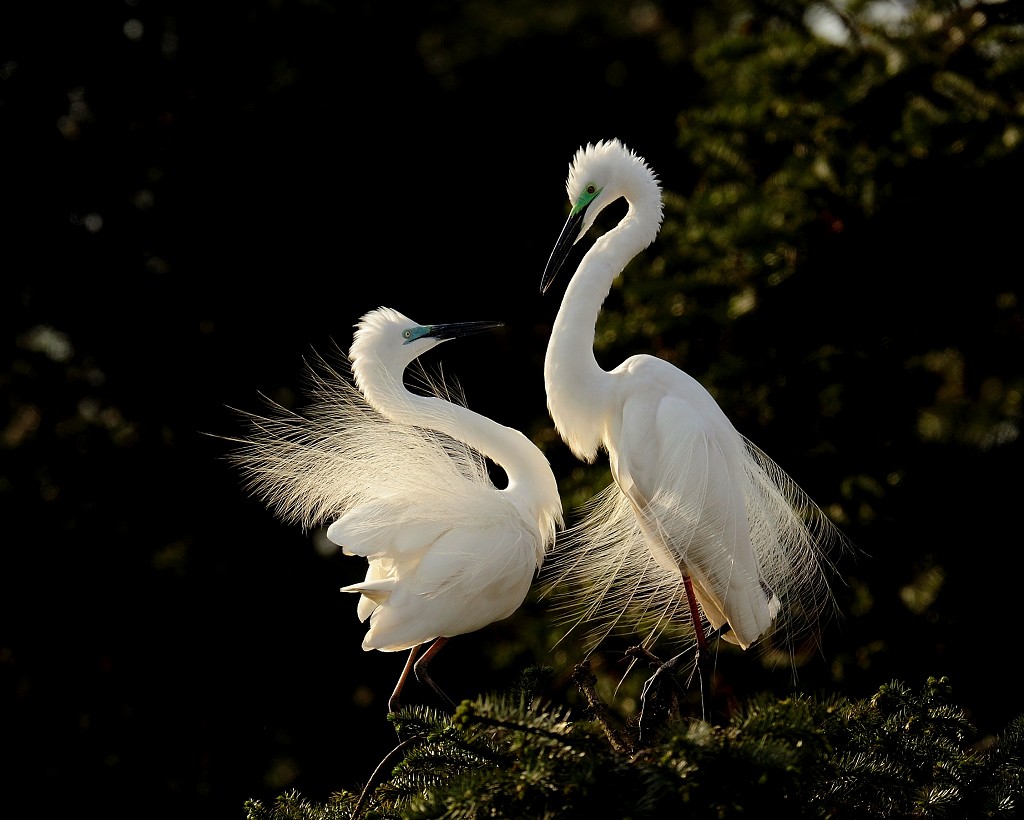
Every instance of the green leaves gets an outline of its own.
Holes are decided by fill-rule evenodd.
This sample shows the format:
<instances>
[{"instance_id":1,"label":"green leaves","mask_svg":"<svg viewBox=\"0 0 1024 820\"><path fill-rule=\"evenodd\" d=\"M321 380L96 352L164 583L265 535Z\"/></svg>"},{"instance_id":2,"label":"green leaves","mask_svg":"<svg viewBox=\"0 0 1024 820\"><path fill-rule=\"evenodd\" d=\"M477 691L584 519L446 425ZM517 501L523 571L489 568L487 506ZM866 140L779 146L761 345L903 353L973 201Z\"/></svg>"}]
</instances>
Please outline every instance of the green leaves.
<instances>
[{"instance_id":1,"label":"green leaves","mask_svg":"<svg viewBox=\"0 0 1024 820\"><path fill-rule=\"evenodd\" d=\"M747 816L753 808L770 816L847 818L888 817L1006 817L1024 796L1021 761L1024 750L1024 717L1018 719L985 751L973 748L974 729L954 701L948 680L931 678L917 691L897 681L882 686L872 698L851 701L833 696L754 697L740 706L729 721L721 726L690 718L670 720L658 742L630 750L616 749L606 735L584 717L519 695L462 702L454 717L423 707L408 707L392 717L403 745L401 759L384 761L390 765L359 806L365 818L433 818L440 817L565 818L606 816L640 818L684 816L725 818ZM290 791L268 808L254 801L247 804L248 820L333 820L355 816L356 795L343 791L319 807Z\"/></svg>"}]
</instances>

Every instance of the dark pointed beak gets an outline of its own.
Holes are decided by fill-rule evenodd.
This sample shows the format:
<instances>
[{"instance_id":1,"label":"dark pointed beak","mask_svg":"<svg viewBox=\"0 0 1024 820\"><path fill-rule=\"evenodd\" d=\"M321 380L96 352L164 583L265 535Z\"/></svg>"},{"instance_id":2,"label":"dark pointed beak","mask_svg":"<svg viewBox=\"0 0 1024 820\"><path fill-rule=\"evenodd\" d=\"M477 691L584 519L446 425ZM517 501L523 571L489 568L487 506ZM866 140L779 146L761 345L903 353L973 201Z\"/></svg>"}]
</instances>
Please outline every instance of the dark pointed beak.
<instances>
[{"instance_id":1,"label":"dark pointed beak","mask_svg":"<svg viewBox=\"0 0 1024 820\"><path fill-rule=\"evenodd\" d=\"M453 339L500 328L504 326L504 322L484 321L476 321L472 322L436 324L430 326L429 336L441 340Z\"/></svg>"},{"instance_id":2,"label":"dark pointed beak","mask_svg":"<svg viewBox=\"0 0 1024 820\"><path fill-rule=\"evenodd\" d=\"M567 257L574 244L578 239L586 208L570 214L550 256L543 273L540 288L542 295L549 288Z\"/></svg>"}]
</instances>

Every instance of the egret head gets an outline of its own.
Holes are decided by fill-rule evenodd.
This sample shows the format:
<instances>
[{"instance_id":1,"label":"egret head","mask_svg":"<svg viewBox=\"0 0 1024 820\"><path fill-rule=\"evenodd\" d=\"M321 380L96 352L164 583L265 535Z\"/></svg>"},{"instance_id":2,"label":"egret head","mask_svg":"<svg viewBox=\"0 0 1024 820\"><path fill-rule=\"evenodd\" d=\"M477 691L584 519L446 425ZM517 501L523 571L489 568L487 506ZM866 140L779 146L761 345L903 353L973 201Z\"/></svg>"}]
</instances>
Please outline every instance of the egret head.
<instances>
[{"instance_id":1,"label":"egret head","mask_svg":"<svg viewBox=\"0 0 1024 820\"><path fill-rule=\"evenodd\" d=\"M451 339L501 327L504 323L485 321L421 325L391 308L381 307L364 315L357 324L349 354L358 381L359 373L372 362L376 362L386 371L400 378L401 374L411 362L442 342Z\"/></svg>"},{"instance_id":2,"label":"egret head","mask_svg":"<svg viewBox=\"0 0 1024 820\"><path fill-rule=\"evenodd\" d=\"M656 175L643 159L616 139L589 144L578 150L570 166L566 189L572 207L567 221L550 257L542 277L541 292L547 291L572 247L593 225L601 211L620 197L626 197L630 208L645 207L654 211L656 218L647 222L653 227L645 244L649 244L657 234L662 218L661 189Z\"/></svg>"}]
</instances>

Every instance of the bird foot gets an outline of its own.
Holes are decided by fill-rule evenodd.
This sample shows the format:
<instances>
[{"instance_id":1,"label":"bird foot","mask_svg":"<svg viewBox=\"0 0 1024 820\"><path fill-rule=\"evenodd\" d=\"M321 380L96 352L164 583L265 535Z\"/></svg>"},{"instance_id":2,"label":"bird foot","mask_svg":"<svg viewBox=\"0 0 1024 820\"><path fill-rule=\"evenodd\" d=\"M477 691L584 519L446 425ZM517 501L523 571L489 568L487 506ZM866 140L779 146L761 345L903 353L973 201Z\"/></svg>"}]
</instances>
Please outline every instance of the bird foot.
<instances>
[{"instance_id":1,"label":"bird foot","mask_svg":"<svg viewBox=\"0 0 1024 820\"><path fill-rule=\"evenodd\" d=\"M638 739L639 745L643 745L645 738L654 734L657 726L661 725L673 714L678 713L679 709L678 690L682 689L674 676L675 668L686 653L680 653L667 661L663 661L644 646L634 646L625 650L625 656L633 661L644 661L655 668L654 673L645 681L641 691L641 708L637 719ZM664 680L667 675L668 683Z\"/></svg>"},{"instance_id":2,"label":"bird foot","mask_svg":"<svg viewBox=\"0 0 1024 820\"><path fill-rule=\"evenodd\" d=\"M624 657L633 660L646 660L650 665L660 666L663 662L645 647L640 645L627 648L624 653Z\"/></svg>"}]
</instances>

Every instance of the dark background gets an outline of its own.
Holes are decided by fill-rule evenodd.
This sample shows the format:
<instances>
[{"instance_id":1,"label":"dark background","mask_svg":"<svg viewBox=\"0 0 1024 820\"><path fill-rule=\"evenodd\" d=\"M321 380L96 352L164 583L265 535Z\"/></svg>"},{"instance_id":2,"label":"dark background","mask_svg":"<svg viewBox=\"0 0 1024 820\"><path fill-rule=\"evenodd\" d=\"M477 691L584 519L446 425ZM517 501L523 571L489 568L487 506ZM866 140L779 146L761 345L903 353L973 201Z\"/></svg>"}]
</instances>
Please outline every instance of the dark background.
<instances>
[{"instance_id":1,"label":"dark background","mask_svg":"<svg viewBox=\"0 0 1024 820\"><path fill-rule=\"evenodd\" d=\"M499 319L506 329L431 353L463 384L472 407L545 441L560 477L575 462L551 436L540 378L544 349L564 281L541 298L540 273L566 214L564 179L573 152L585 142L616 135L645 155L670 191L687 192L694 169L678 160L676 114L690 95L684 68L670 76L631 4L600 4L601 12L517 4L500 25L482 17L487 4L237 3L182 10L170 3L141 0L0 11L0 139L2 143L2 382L0 503L7 529L0 548L0 728L5 786L12 796L59 807L98 807L108 816L239 817L243 801L293 787L314 798L363 783L396 738L385 720L386 700L404 657L362 652L353 599L336 591L362 576L360 561L317 553L315 536L281 524L242 490L220 438L240 431L230 407L257 410L260 392L297 404L304 355L348 342L361 314L384 303L422 322ZM832 641L843 663L819 663L806 680L862 697L893 676L917 685L926 675L950 674L983 734L999 731L1021 708L1019 689L1011 683L1020 445L1012 441L984 454L923 448L900 456L913 483L883 488L876 513L848 527L863 552L840 596L848 621ZM915 287L869 296L846 280L847 291L819 284L813 322L806 304L770 303L780 334L843 320L865 389L840 420L850 430L912 423L914 411L870 381L871 367L892 368L879 334L921 332L921 319L905 311ZM513 619L446 649L434 669L457 699L500 685L519 667L546 660L515 646L519 620ZM786 454L786 428L769 425L760 438L752 417L744 428L823 503L839 497L843 479L862 473L884 476L886 460L853 433L829 475L801 474L802 453ZM961 316L972 308L969 273L923 272L942 291L928 319L983 350L985 327ZM940 566L941 608L907 616L897 591ZM892 270L912 260L896 231L872 237L874 251L898 248ZM948 243L941 227L916 223L913 242ZM1014 214L992 207L997 231L1012 232ZM857 310L881 306L884 325ZM871 584L886 606L864 603Z\"/></svg>"}]
</instances>

